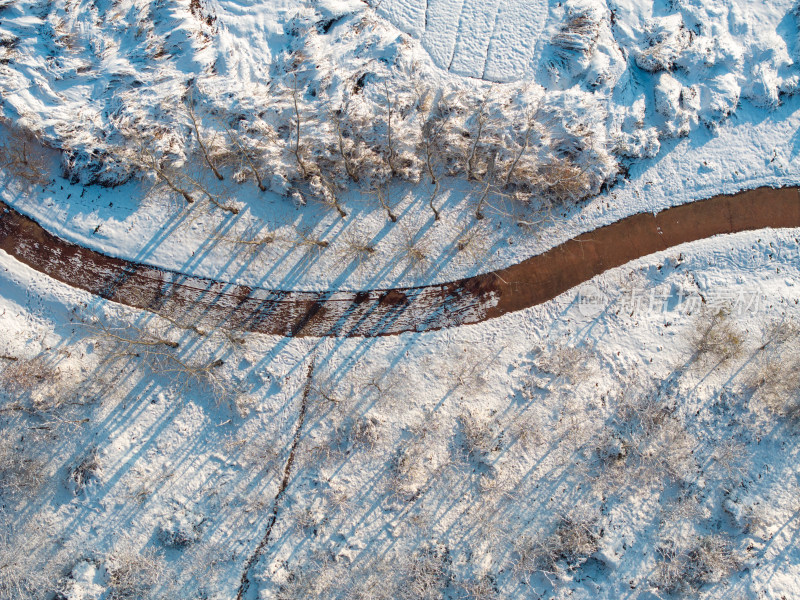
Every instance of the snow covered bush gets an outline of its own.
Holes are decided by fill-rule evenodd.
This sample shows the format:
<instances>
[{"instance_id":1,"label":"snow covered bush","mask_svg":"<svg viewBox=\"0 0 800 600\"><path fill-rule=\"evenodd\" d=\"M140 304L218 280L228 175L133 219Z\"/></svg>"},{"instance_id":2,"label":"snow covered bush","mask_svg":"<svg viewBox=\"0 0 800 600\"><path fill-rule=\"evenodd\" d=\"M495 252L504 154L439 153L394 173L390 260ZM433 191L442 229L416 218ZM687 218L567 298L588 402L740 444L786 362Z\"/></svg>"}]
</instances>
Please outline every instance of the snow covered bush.
<instances>
[{"instance_id":1,"label":"snow covered bush","mask_svg":"<svg viewBox=\"0 0 800 600\"><path fill-rule=\"evenodd\" d=\"M388 482L390 493L404 500L414 500L429 478L429 474L424 455L424 446L418 442L413 441L399 448L391 463Z\"/></svg>"},{"instance_id":2,"label":"snow covered bush","mask_svg":"<svg viewBox=\"0 0 800 600\"><path fill-rule=\"evenodd\" d=\"M572 383L576 382L588 375L591 371L591 351L584 347L562 345L549 350L541 350L535 361L537 367L546 373L554 375L557 379Z\"/></svg>"},{"instance_id":3,"label":"snow covered bush","mask_svg":"<svg viewBox=\"0 0 800 600\"><path fill-rule=\"evenodd\" d=\"M765 333L765 341L745 380L745 384L756 400L770 412L796 423L800 421L800 361L797 357L798 349L798 326L792 321L770 325Z\"/></svg>"},{"instance_id":4,"label":"snow covered bush","mask_svg":"<svg viewBox=\"0 0 800 600\"><path fill-rule=\"evenodd\" d=\"M743 334L728 312L722 310L716 313L708 313L701 315L695 329L696 333L692 341L694 351L697 358L718 363L724 362L737 357L742 353L744 341Z\"/></svg>"},{"instance_id":5,"label":"snow covered bush","mask_svg":"<svg viewBox=\"0 0 800 600\"><path fill-rule=\"evenodd\" d=\"M288 43L270 65L268 93L254 98L251 90L221 95L213 77L196 77L185 83L169 79L161 89L150 85L135 99L127 88L112 96L119 109L101 119L108 122L101 133L95 125L79 131L74 123L46 131L46 138L61 150L65 174L74 181L112 185L125 182L133 173L151 179L188 203L203 201L233 213L238 209L225 199L219 181L254 182L259 190L271 189L302 204L313 199L347 216L339 196L352 184L373 192L394 179L417 184L426 173L436 184L441 176L463 177L508 189L518 197L545 196L558 203L576 201L594 193L618 171L611 144L600 121L605 118L592 94L575 89L558 93L535 109L546 91L537 86L507 85L493 86L478 82L443 80L429 85L423 67L415 61L406 42L371 11L343 13L332 28L320 9L305 6L285 26ZM591 53L600 17L591 5L571 7L570 19L554 42L563 50ZM103 35L98 20L73 32L77 37ZM190 42L173 40L171 52L193 53ZM163 21L139 24L145 31L165 33ZM192 17L192 26L204 40L208 29ZM49 22L67 9L58 4L45 19ZM520 128L516 114L526 115ZM144 50L134 44L133 56ZM154 94L162 99L146 104Z\"/></svg>"},{"instance_id":6,"label":"snow covered bush","mask_svg":"<svg viewBox=\"0 0 800 600\"><path fill-rule=\"evenodd\" d=\"M182 198L206 202L234 213L237 209L215 185L221 181L249 182L301 203L313 199L347 216L341 197L352 184L368 192L394 179L416 184L426 175L436 187L430 205L435 212L439 177L449 175L490 183L493 193L508 193L516 199L570 202L598 192L603 184L612 182L622 162L656 155L659 135L685 135L700 122L713 128L733 113L742 97L771 110L800 85L786 42L777 33L757 31L736 7L671 2L671 13L644 19L600 0L571 0L551 6L550 43L531 66L513 65L512 70L529 78L519 83L490 83L440 72L417 44L378 15L401 16L385 2L378 8L352 3L300 2L291 7L260 7L254 22L271 24L265 29L248 25L224 3L163 5L126 0L74 14L66 0L55 0L35 10L17 3L4 4L0 81L7 92L1 111L7 122L37 127L36 137L61 150L64 175L77 182L116 186L136 174L157 181ZM644 95L656 93L656 114L666 119L660 133L640 119L620 119ZM19 144L6 145L1 162L38 181L43 174ZM580 172L551 192L553 166L566 163ZM563 114L536 110L566 99L575 105ZM671 76L642 84L634 69ZM580 124L581 134L565 141L563 124ZM118 48L119 62L107 61L100 48ZM72 81L73 96L60 93L61 81ZM159 63L158 77L144 66ZM102 82L103 94L94 93L96 82Z\"/></svg>"},{"instance_id":7,"label":"snow covered bush","mask_svg":"<svg viewBox=\"0 0 800 600\"><path fill-rule=\"evenodd\" d=\"M600 17L598 13L598 5L586 2L580 3L568 2L566 20L552 40L553 45L568 50L578 51L590 55L594 50L599 33Z\"/></svg>"},{"instance_id":8,"label":"snow covered bush","mask_svg":"<svg viewBox=\"0 0 800 600\"><path fill-rule=\"evenodd\" d=\"M102 468L100 462L100 455L97 447L90 447L86 452L82 459L69 470L68 485L75 495L80 494L86 486L99 481L102 473Z\"/></svg>"},{"instance_id":9,"label":"snow covered bush","mask_svg":"<svg viewBox=\"0 0 800 600\"><path fill-rule=\"evenodd\" d=\"M45 150L41 139L31 130L23 126L12 124L5 124L1 131L3 140L0 144L0 170L10 174L15 179L31 185L45 185L50 181L51 177ZM4 123L4 119L0 118L0 123Z\"/></svg>"},{"instance_id":10,"label":"snow covered bush","mask_svg":"<svg viewBox=\"0 0 800 600\"><path fill-rule=\"evenodd\" d=\"M158 530L158 535L159 539L166 547L173 548L184 548L193 544L199 540L201 536L201 526L205 519L201 515L184 509L176 510L176 511L160 523Z\"/></svg>"},{"instance_id":11,"label":"snow covered bush","mask_svg":"<svg viewBox=\"0 0 800 600\"><path fill-rule=\"evenodd\" d=\"M556 522L549 533L543 531L532 537L523 537L515 545L513 556L515 573L526 578L538 573L555 574L577 570L591 557L597 552L602 531L597 517L578 516L577 511L575 515L564 516Z\"/></svg>"},{"instance_id":12,"label":"snow covered bush","mask_svg":"<svg viewBox=\"0 0 800 600\"><path fill-rule=\"evenodd\" d=\"M402 556L399 564L401 579L398 598L405 600L436 600L442 598L449 581L447 548L435 543L429 543L411 555Z\"/></svg>"},{"instance_id":13,"label":"snow covered bush","mask_svg":"<svg viewBox=\"0 0 800 600\"><path fill-rule=\"evenodd\" d=\"M770 412L796 422L800 422L800 362L793 358L768 357L762 359L749 379L748 384L754 395Z\"/></svg>"},{"instance_id":14,"label":"snow covered bush","mask_svg":"<svg viewBox=\"0 0 800 600\"><path fill-rule=\"evenodd\" d=\"M347 442L353 448L361 448L372 449L381 440L381 423L376 417L359 417L352 420L347 431Z\"/></svg>"},{"instance_id":15,"label":"snow covered bush","mask_svg":"<svg viewBox=\"0 0 800 600\"><path fill-rule=\"evenodd\" d=\"M562 90L578 86L593 90L609 89L616 85L626 68L626 59L614 37L612 29L612 14L605 2L599 2L595 0L570 0L561 7L557 4L556 13L560 18L560 26L550 40L555 52L544 54L550 79L554 87Z\"/></svg>"},{"instance_id":16,"label":"snow covered bush","mask_svg":"<svg viewBox=\"0 0 800 600\"><path fill-rule=\"evenodd\" d=\"M652 72L672 70L684 50L688 47L692 40L692 33L685 28L681 14L678 13L662 17L654 17L646 23L645 44L636 55L635 59L638 66L646 71Z\"/></svg>"},{"instance_id":17,"label":"snow covered bush","mask_svg":"<svg viewBox=\"0 0 800 600\"><path fill-rule=\"evenodd\" d=\"M733 549L730 541L721 534L715 534L704 536L699 536L686 540L669 539L663 542L658 551L660 559L655 573L650 582L659 589L670 594L695 592L703 585L721 581L739 568L740 560L737 554Z\"/></svg>"},{"instance_id":18,"label":"snow covered bush","mask_svg":"<svg viewBox=\"0 0 800 600\"><path fill-rule=\"evenodd\" d=\"M45 483L47 472L47 465L42 459L32 454L30 450L21 442L25 437L24 433L14 429L3 429L0 438L0 497L7 501L17 501L34 498Z\"/></svg>"},{"instance_id":19,"label":"snow covered bush","mask_svg":"<svg viewBox=\"0 0 800 600\"><path fill-rule=\"evenodd\" d=\"M458 417L458 425L461 450L467 458L475 463L482 464L488 460L491 453L500 450L496 432L492 422L486 419L466 413Z\"/></svg>"},{"instance_id":20,"label":"snow covered bush","mask_svg":"<svg viewBox=\"0 0 800 600\"><path fill-rule=\"evenodd\" d=\"M618 402L612 417L595 442L596 446L594 450L599 467L598 477L612 486L640 486L668 480L680 482L690 479L694 463L692 459L694 442L676 413L675 409L651 392L633 390L626 391Z\"/></svg>"},{"instance_id":21,"label":"snow covered bush","mask_svg":"<svg viewBox=\"0 0 800 600\"><path fill-rule=\"evenodd\" d=\"M147 548L138 550L131 548L123 548L112 553L107 559L106 566L108 573L108 585L107 596L108 600L140 600L149 597L150 591L162 582L165 571L165 559L153 549Z\"/></svg>"},{"instance_id":22,"label":"snow covered bush","mask_svg":"<svg viewBox=\"0 0 800 600\"><path fill-rule=\"evenodd\" d=\"M0 529L0 598L11 600L45 600L50 598L57 585L57 577L52 566L43 567L36 562L35 552L44 541L41 528L35 530L15 531L6 515L0 511L0 522L7 524Z\"/></svg>"},{"instance_id":23,"label":"snow covered bush","mask_svg":"<svg viewBox=\"0 0 800 600\"><path fill-rule=\"evenodd\" d=\"M671 137L687 136L698 121L697 111L693 101L698 92L693 88L684 88L674 77L667 73L661 73L654 90L655 100L656 112L665 118L664 132Z\"/></svg>"},{"instance_id":24,"label":"snow covered bush","mask_svg":"<svg viewBox=\"0 0 800 600\"><path fill-rule=\"evenodd\" d=\"M69 574L61 584L57 593L53 600L98 600L103 597L107 582L107 573L100 563L93 559L81 559L70 570Z\"/></svg>"}]
</instances>

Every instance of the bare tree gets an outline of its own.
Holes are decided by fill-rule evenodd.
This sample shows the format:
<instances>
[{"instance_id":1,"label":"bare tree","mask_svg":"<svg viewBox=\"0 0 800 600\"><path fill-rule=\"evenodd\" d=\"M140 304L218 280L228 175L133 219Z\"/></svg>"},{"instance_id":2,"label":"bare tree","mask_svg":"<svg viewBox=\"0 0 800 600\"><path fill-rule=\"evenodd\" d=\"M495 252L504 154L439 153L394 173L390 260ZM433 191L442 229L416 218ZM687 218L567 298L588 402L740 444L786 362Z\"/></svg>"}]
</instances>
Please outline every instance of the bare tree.
<instances>
[{"instance_id":1,"label":"bare tree","mask_svg":"<svg viewBox=\"0 0 800 600\"><path fill-rule=\"evenodd\" d=\"M388 166L393 177L397 172L396 165L396 152L395 141L393 135L392 119L394 112L394 101L390 95L388 82L384 81L385 110L386 118L386 158Z\"/></svg>"},{"instance_id":2,"label":"bare tree","mask_svg":"<svg viewBox=\"0 0 800 600\"><path fill-rule=\"evenodd\" d=\"M484 178L484 184L478 204L476 208L475 218L478 220L482 220L485 216L482 211L483 206L492 190L494 179L497 150L495 149L490 153L487 172Z\"/></svg>"},{"instance_id":3,"label":"bare tree","mask_svg":"<svg viewBox=\"0 0 800 600\"><path fill-rule=\"evenodd\" d=\"M187 203L191 204L195 202L195 198L191 194L181 180L181 175L173 171L170 165L164 165L165 157L158 157L147 147L139 144L138 155L141 165L153 173L156 178L167 186L172 191L178 195L182 196Z\"/></svg>"},{"instance_id":4,"label":"bare tree","mask_svg":"<svg viewBox=\"0 0 800 600\"><path fill-rule=\"evenodd\" d=\"M385 186L379 182L375 187L374 190L383 209L386 211L387 215L391 222L397 222L397 217L392 211L390 207L386 201L386 193Z\"/></svg>"},{"instance_id":5,"label":"bare tree","mask_svg":"<svg viewBox=\"0 0 800 600\"><path fill-rule=\"evenodd\" d=\"M293 82L292 93L295 127L295 142L293 150L294 155L303 179L308 179L309 170L301 153L301 119L298 98L297 73L293 73Z\"/></svg>"},{"instance_id":6,"label":"bare tree","mask_svg":"<svg viewBox=\"0 0 800 600\"><path fill-rule=\"evenodd\" d=\"M468 179L478 179L475 173L476 163L479 147L483 143L484 139L485 130L488 124L489 116L486 110L488 96L481 101L476 110L474 116L475 121L473 142L470 148L466 163L466 173Z\"/></svg>"},{"instance_id":7,"label":"bare tree","mask_svg":"<svg viewBox=\"0 0 800 600\"><path fill-rule=\"evenodd\" d=\"M184 177L213 205L222 210L235 215L239 213L239 209L235 206L228 204L224 204L216 193L213 193L203 182L188 175L184 174Z\"/></svg>"},{"instance_id":8,"label":"bare tree","mask_svg":"<svg viewBox=\"0 0 800 600\"><path fill-rule=\"evenodd\" d=\"M192 124L198 146L205 161L215 176L219 181L223 181L224 177L218 170L210 156L208 147L203 140L194 110L193 105L194 99L191 93L185 105L189 117Z\"/></svg>"},{"instance_id":9,"label":"bare tree","mask_svg":"<svg viewBox=\"0 0 800 600\"><path fill-rule=\"evenodd\" d=\"M226 131L231 141L236 148L239 154L246 164L256 180L259 190L263 192L267 190L267 188L263 181L260 171L249 151L243 144L237 133L229 127L225 126Z\"/></svg>"},{"instance_id":10,"label":"bare tree","mask_svg":"<svg viewBox=\"0 0 800 600\"><path fill-rule=\"evenodd\" d=\"M418 93L418 105L425 115L420 121L420 142L425 158L425 168L434 188L429 200L429 205L434 214L434 219L438 221L441 214L434 204L440 190L439 178L437 174L438 148L444 129L446 121L438 116L433 116L430 109L425 110L426 103L423 95L431 92Z\"/></svg>"},{"instance_id":11,"label":"bare tree","mask_svg":"<svg viewBox=\"0 0 800 600\"><path fill-rule=\"evenodd\" d=\"M535 122L533 116L529 115L527 119L527 125L522 137L522 142L512 161L507 173L505 180L505 186L509 186L512 180L516 168L523 156L528 150L534 129Z\"/></svg>"},{"instance_id":12,"label":"bare tree","mask_svg":"<svg viewBox=\"0 0 800 600\"><path fill-rule=\"evenodd\" d=\"M310 183L313 191L316 192L316 195L326 206L333 207L343 219L347 217L347 213L342 206L338 197L336 187L332 180L320 172L312 176Z\"/></svg>"},{"instance_id":13,"label":"bare tree","mask_svg":"<svg viewBox=\"0 0 800 600\"><path fill-rule=\"evenodd\" d=\"M359 176L355 166L350 156L350 152L345 147L345 142L342 129L341 115L346 113L346 105L344 104L337 110L330 111L330 117L336 128L337 138L337 147L345 168L348 177L354 182L359 182Z\"/></svg>"}]
</instances>

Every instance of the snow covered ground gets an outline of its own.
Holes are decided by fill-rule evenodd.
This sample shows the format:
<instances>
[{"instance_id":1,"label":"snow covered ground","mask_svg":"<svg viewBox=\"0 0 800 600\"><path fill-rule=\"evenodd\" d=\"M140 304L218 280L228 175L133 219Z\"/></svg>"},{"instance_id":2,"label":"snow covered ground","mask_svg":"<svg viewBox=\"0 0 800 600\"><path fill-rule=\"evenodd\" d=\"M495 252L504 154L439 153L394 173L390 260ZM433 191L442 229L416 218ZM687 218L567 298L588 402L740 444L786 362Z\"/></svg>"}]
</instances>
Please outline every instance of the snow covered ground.
<instances>
[{"instance_id":1,"label":"snow covered ground","mask_svg":"<svg viewBox=\"0 0 800 600\"><path fill-rule=\"evenodd\" d=\"M615 270L591 282L608 300L587 309L572 291L543 306L474 326L373 340L293 340L255 335L202 337L153 317L96 300L45 278L2 256L2 354L19 358L4 365L3 444L4 502L3 579L31 585L30 598L56 585L71 599L133 597L235 598L244 566L266 530L305 396L306 413L269 544L249 572L258 598L539 598L665 598L670 564L693 597L792 598L799 594L796 427L797 332L800 325L798 231L762 231L694 243ZM141 580L130 582L121 566L136 558ZM788 385L793 395L773 396L778 381ZM36 468L42 480L27 481L25 469ZM125 597L125 585L142 588Z\"/></svg>"},{"instance_id":2,"label":"snow covered ground","mask_svg":"<svg viewBox=\"0 0 800 600\"><path fill-rule=\"evenodd\" d=\"M382 2L374 15L363 3L269 3L244 9L232 1L173 7L170 11L128 3L85 8L56 2L41 6L21 2L6 4L0 16L0 33L7 41L8 60L0 66L1 108L7 122L30 126L65 153L58 158L74 183L56 177L49 186L31 187L4 175L2 199L70 239L111 254L200 275L283 289L353 289L445 281L512 264L577 234L639 211L651 211L721 192L798 182L796 70L796 22L789 2L683 3L677 6L595 2L525 3L524 11L547 11L542 23L522 15L512 21L522 28L537 22L538 42L508 22L516 3L465 4L462 11L447 2L429 3L427 34L419 30L421 3ZM385 118L381 95L385 79L410 85L496 96L493 132L521 151L525 111L535 108L551 120L537 124L541 140L528 146L546 166L564 136L592 151L576 151L597 186L603 181L612 187L583 203L552 206L540 193L513 193L488 177L472 182L441 172L439 194L420 163L413 180L346 184L336 195L347 216L344 220L326 199L301 206L285 193L293 188L291 89L293 72L285 70L299 57L318 68L302 71L301 121L311 144L336 144L326 113L340 102L350 84L361 80L371 95L351 110L373 112L373 119ZM235 130L241 141L264 153L263 176L269 190L260 192L241 157L225 164L225 181L219 182L202 166L184 103L189 93L194 100L206 146L231 145L228 116L277 138L276 145L262 148L246 127ZM91 180L118 183L130 175L131 147L152 134L159 150L213 195L213 201L239 210L237 215L219 209L198 189L198 202L189 206L151 173L109 189L83 185ZM486 58L508 83L492 87L458 70L446 71L424 39L445 40L443 30L453 30L464 57L479 50L467 47L490 17L495 16L495 33ZM416 140L417 116L402 117L399 133ZM366 140L382 149L384 132L376 128ZM475 135L468 101L464 134ZM140 25L138 32L108 23L129 22ZM523 90L528 94L511 108L502 108ZM557 127L552 120L556 106L564 112ZM432 196L442 218L436 219L430 205ZM389 220L384 202L397 221Z\"/></svg>"},{"instance_id":3,"label":"snow covered ground","mask_svg":"<svg viewBox=\"0 0 800 600\"><path fill-rule=\"evenodd\" d=\"M546 304L475 326L382 339L289 339L224 331L206 333L94 298L41 276L0 252L0 597L81 599L168 598L242 598L741 598L800 599L798 414L800 303L799 231L781 229L710 239L636 261L594 279L582 292L601 301L587 307L576 289ZM798 26L794 1L706 0L432 1L206 1L176 2L55 0L51 2L0 0L0 132L3 142L0 198L65 238L114 255L194 274L277 289L360 289L445 281L502 267L617 219L751 186L800 184ZM555 201L544 183L553 164L576 169L583 201ZM431 171L425 164L425 141L442 121L449 126ZM23 147L46 176L44 183L11 161ZM29 144L20 127L32 130L47 147ZM441 100L450 108L443 121L431 117ZM190 191L191 206L167 182ZM364 171L354 182L349 161Z\"/></svg>"}]
</instances>

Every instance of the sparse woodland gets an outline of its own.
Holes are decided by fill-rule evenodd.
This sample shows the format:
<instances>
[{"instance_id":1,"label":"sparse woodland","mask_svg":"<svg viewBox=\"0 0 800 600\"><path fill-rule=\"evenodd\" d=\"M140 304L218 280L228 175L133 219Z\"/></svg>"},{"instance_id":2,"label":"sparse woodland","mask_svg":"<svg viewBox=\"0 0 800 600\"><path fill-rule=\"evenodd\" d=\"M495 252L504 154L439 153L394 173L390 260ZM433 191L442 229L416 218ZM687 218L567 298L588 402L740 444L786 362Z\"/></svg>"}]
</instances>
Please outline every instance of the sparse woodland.
<instances>
[{"instance_id":1,"label":"sparse woodland","mask_svg":"<svg viewBox=\"0 0 800 600\"><path fill-rule=\"evenodd\" d=\"M375 338L284 338L246 333L211 318L190 323L96 299L5 261L0 280L0 600L307 600L674 599L749 600L792 597L800 522L800 333L796 233L768 231L726 242L698 242L695 261L654 256L595 279L611 295L600 316L589 319L564 298L474 326ZM746 99L774 111L800 82L770 39L748 45L705 29L696 2L666 2L672 14L646 19L641 37L629 40L623 13L589 0L547 4L560 23L549 28L541 71L551 87L460 78L432 70L409 39L378 15L379 4L325 18L325 2L309 4L283 25L280 50L263 65L234 56L240 37L211 58L214 40L228 34L214 16L224 3L115 1L107 5L60 0L36 4L30 17L19 0L0 0L0 110L18 114L1 122L0 169L27 195L54 184L52 167L59 156L63 176L93 192L140 179L160 211L168 203L194 227L202 248L219 243L246 256L236 277L269 252L273 265L301 256L291 275L335 250L337 267L374 263L388 242L367 229L314 227L319 207L327 225L359 224L359 202L367 202L397 252L373 271L403 270L421 281L444 261L429 232L399 210L398 189L414 189L415 210L431 227L454 223L446 255L480 266L496 241L562 224L557 215L614 184L634 160L656 157L663 138L687 136L702 124L712 132ZM25 78L30 39L45 46L53 79L83 85L106 62L118 68L102 102L47 119L8 100L19 90L40 91ZM771 294L763 311L743 316L699 302L689 312L674 306L660 315L635 314L615 292L632 285L647 291L658 283L680 293L749 286ZM52 220L121 236L128 214L86 225L106 204L105 197ZM248 217L249 210L274 193L300 217L284 225ZM470 204L448 204L447 190L455 181L469 189ZM515 211L504 232L490 216L510 205ZM189 56L200 75L189 77L174 66ZM188 251L187 274L206 258ZM286 276L286 289L302 289L303 280ZM797 10L780 25L795 33ZM733 10L723 20L747 30ZM623 107L610 100L620 80ZM752 56L771 56L749 73Z\"/></svg>"},{"instance_id":2,"label":"sparse woodland","mask_svg":"<svg viewBox=\"0 0 800 600\"><path fill-rule=\"evenodd\" d=\"M70 341L32 356L4 354L0 366L1 397L0 492L8 525L0 542L0 592L5 597L28 600L60 591L66 599L93 584L113 598L166 598L195 593L208 598L231 598L243 581L278 598L449 598L556 597L576 582L624 577L631 587L668 598L726 589L769 553L769 540L782 528L796 529L796 506L783 495L764 455L797 433L797 375L795 322L763 322L763 334L748 335L724 313L701 312L686 327L697 332L674 369L655 380L638 368L624 376L603 377L608 350L550 340L521 352L507 348L472 350L460 343L440 357L417 352L388 368L368 355L353 363L333 347L294 367L278 356L267 377L246 367L261 343L256 335L195 328L154 316L133 326L116 313L77 312ZM78 533L49 513L47 537L33 536L22 515L44 495L66 504L99 500L124 502L131 518L156 529L144 550L130 537L113 535L93 550L67 545L53 557L50 548L54 535L71 539ZM140 460L121 460L106 422L139 405L146 413L124 417L143 424L159 414L166 418L164 433L152 432L154 447L175 448L202 440L202 455L223 466L181 468L168 456L149 450ZM411 403L420 373L437 372L434 394L423 404ZM271 513L269 543L251 555ZM231 528L244 529L247 548L228 538ZM207 425L190 418L204 400ZM150 393L141 391L144 381L160 382ZM507 386L513 391L494 401L488 400ZM182 405L172 417L163 412Z\"/></svg>"},{"instance_id":3,"label":"sparse woodland","mask_svg":"<svg viewBox=\"0 0 800 600\"><path fill-rule=\"evenodd\" d=\"M240 195L224 184L229 181L282 195L298 204L321 203L346 219L348 212L341 198L346 190L358 189L385 209L387 220L397 220L385 198L387 187L394 181L430 187L429 208L437 220L442 216L437 204L442 178L464 178L473 182L481 197L475 215L480 220L484 201L498 195L526 205L555 206L571 205L591 195L615 177L619 169L604 128L597 130L588 122L602 116L603 109L588 96L545 92L538 86L429 81L399 46L387 45L385 27L371 12L340 27L336 43L356 55L360 70L338 70L335 58L318 52L324 34L321 24L304 13L291 22L292 41L271 67L271 79L261 94L224 108L212 87L193 79L179 95L148 109L153 115L121 113L103 139L90 154L73 148L67 137L62 142L64 175L76 181L114 186L133 176L148 178L188 205L201 201L236 215L242 204L230 197ZM14 148L15 155L3 158L21 177L37 179L23 155L25 148ZM377 60L364 54L364 47L381 46L393 59Z\"/></svg>"},{"instance_id":4,"label":"sparse woodland","mask_svg":"<svg viewBox=\"0 0 800 600\"><path fill-rule=\"evenodd\" d=\"M357 80L337 82L336 90L322 88L318 71L302 60L302 49L288 54L285 76L273 82L263 110L239 116L213 117L193 99L201 94L187 90L186 111L177 115L186 138L140 137L139 132L121 130L131 141L131 147L120 151L139 174L149 176L188 203L206 199L222 210L237 211L214 191L225 177L263 192L268 189L303 205L309 202L322 203L345 219L348 213L340 197L354 187L371 196L384 208L388 221L397 220L385 200L385 189L394 181L431 186L429 207L438 220L437 197L443 177L462 177L474 182L484 195L503 195L523 204L558 206L574 204L594 193L616 173L616 162L589 129L583 129L558 107L543 105L541 98L522 89L487 87L479 93L460 88L431 88L410 78L365 71Z\"/></svg>"}]
</instances>

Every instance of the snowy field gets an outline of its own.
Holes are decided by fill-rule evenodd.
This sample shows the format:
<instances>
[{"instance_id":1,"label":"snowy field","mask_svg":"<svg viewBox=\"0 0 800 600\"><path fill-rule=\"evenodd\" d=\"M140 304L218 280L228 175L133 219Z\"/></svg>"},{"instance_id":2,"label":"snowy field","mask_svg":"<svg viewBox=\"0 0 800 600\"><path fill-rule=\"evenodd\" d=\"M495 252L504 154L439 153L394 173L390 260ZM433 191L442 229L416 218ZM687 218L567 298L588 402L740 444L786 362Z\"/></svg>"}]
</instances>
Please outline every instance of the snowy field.
<instances>
[{"instance_id":1,"label":"snowy field","mask_svg":"<svg viewBox=\"0 0 800 600\"><path fill-rule=\"evenodd\" d=\"M800 453L800 230L783 228L712 238L636 260L542 305L476 325L375 339L295 339L198 328L97 299L32 271L0 250L0 600L293 599L800 599ZM443 282L502 268L623 217L759 186L800 185L800 18L795 0L381 0L264 1L0 0L0 198L62 238L116 256L200 276L280 290L360 290Z\"/></svg>"},{"instance_id":2,"label":"snowy field","mask_svg":"<svg viewBox=\"0 0 800 600\"><path fill-rule=\"evenodd\" d=\"M796 231L742 234L688 245L620 268L592 281L608 300L589 312L572 292L537 308L474 326L380 339L302 340L220 333L205 338L146 314L121 310L40 276L2 257L4 355L21 357L4 367L3 443L0 462L4 475L3 585L8 598L43 597L42 590L61 589L67 598L234 598L247 562L277 511L269 542L249 571L253 598L796 598L800 571L797 547L798 507L797 398L800 261ZM294 435L297 440L286 490L274 506Z\"/></svg>"},{"instance_id":3,"label":"snowy field","mask_svg":"<svg viewBox=\"0 0 800 600\"><path fill-rule=\"evenodd\" d=\"M245 8L221 1L149 12L127 0L111 7L53 2L44 6L10 2L0 13L0 30L9 59L0 67L5 123L29 126L46 142L65 151L42 159L49 164L37 187L5 175L3 199L69 239L118 256L206 276L282 289L357 289L450 280L509 265L580 233L636 212L652 211L722 192L797 182L798 164L797 26L791 3L634 3L569 2L562 5L464 2L463 11L447 2L429 3L425 21L422 3L382 2L374 12L359 2L271 3ZM450 69L425 42L453 38L466 70ZM304 180L294 155L296 116L301 120L300 160L320 170ZM553 196L552 166L575 169L562 194ZM481 54L498 77L477 78L471 55ZM438 141L431 172L426 167L423 130ZM467 47L490 23L494 32L488 49ZM167 184L167 179L197 200L190 205ZM375 153L397 154L389 171ZM225 180L218 180L205 163L206 151ZM394 139L387 143L387 119L394 115ZM536 12L529 19L508 17L517 10ZM334 121L346 135L340 154ZM536 23L537 40L518 28ZM51 176L62 169L70 182ZM299 85L297 112L291 95ZM140 28L121 28L125 18ZM358 170L357 183L346 174Z\"/></svg>"}]
</instances>

